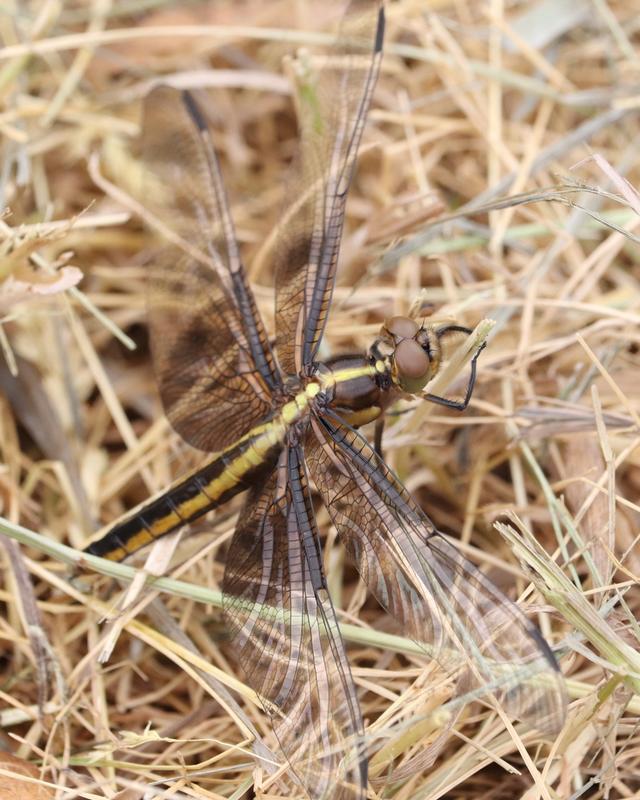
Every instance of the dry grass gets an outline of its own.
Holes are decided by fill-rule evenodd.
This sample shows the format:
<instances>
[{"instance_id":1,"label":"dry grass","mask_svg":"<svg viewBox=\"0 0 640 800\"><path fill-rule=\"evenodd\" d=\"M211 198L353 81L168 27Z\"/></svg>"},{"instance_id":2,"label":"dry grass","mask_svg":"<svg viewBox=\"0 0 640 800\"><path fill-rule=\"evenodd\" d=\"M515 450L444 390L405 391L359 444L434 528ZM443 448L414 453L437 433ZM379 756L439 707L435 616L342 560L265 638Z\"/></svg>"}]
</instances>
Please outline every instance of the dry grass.
<instances>
[{"instance_id":1,"label":"dry grass","mask_svg":"<svg viewBox=\"0 0 640 800\"><path fill-rule=\"evenodd\" d=\"M639 516L640 276L638 262L638 96L638 0L592 2L400 0L389 3L386 52L350 202L342 265L324 354L364 348L384 317L407 311L417 299L471 327L487 316L497 322L481 363L472 406L463 416L426 404L393 419L384 440L387 457L438 526L453 534L504 590L530 607L551 642L558 644L572 702L566 728L553 744L524 735L530 757L492 710L470 703L443 740L445 685L440 675L366 595L329 532L325 556L371 735L395 737L370 770L378 778L390 752L398 765L438 744L435 764L412 762L401 783L374 782L375 798L628 798L640 792ZM281 205L281 177L295 140L295 121L281 67L286 49L322 40L327 18L311 0L192 0L14 0L3 6L0 78L3 160L0 286L4 363L0 368L0 503L8 537L3 540L0 594L0 746L38 764L60 798L245 798L254 779L274 799L279 787L251 756L254 738L263 753L276 747L267 721L235 671L221 622L218 589L224 553L238 505L234 502L179 546L178 563L149 593L137 589L110 631L98 624L120 601L120 583L89 575L72 578L67 567L91 534L195 463L161 415L150 368L143 297L150 238L131 209L139 172L137 143L139 102L153 79L164 76L194 87L210 81L252 92L220 91L228 130L223 149L234 214L262 311L271 325L273 301L268 259L259 255ZM106 640L114 648L107 665L97 667ZM133 567L114 565L111 574L129 580Z\"/></svg>"}]
</instances>

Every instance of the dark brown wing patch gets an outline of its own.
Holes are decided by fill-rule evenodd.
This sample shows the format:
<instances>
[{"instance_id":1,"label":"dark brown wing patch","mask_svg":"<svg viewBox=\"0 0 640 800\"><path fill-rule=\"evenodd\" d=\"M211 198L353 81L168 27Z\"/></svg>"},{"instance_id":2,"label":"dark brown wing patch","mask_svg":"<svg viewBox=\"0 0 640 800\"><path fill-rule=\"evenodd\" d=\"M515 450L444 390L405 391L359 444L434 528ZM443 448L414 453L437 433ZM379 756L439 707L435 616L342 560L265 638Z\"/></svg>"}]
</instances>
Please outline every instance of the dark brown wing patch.
<instances>
[{"instance_id":1,"label":"dark brown wing patch","mask_svg":"<svg viewBox=\"0 0 640 800\"><path fill-rule=\"evenodd\" d=\"M166 240L149 271L149 310L151 342L154 365L165 411L174 428L193 446L212 452L231 444L271 411L271 393L281 382L241 261L220 172L205 118L191 94L160 86L151 92L144 104L143 139L146 189L145 204Z\"/></svg>"}]
</instances>

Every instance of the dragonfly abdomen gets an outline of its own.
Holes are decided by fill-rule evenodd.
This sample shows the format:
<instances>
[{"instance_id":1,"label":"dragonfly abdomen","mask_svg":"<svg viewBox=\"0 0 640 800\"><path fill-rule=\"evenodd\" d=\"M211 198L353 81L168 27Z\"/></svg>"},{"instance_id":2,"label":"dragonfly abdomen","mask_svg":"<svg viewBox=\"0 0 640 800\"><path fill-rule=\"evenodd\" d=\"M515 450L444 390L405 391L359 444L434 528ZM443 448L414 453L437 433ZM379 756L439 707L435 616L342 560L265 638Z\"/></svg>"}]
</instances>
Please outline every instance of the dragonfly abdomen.
<instances>
[{"instance_id":1,"label":"dragonfly abdomen","mask_svg":"<svg viewBox=\"0 0 640 800\"><path fill-rule=\"evenodd\" d=\"M186 478L177 483L161 496L147 503L123 520L115 524L103 537L87 547L85 552L115 561L120 561L158 538L174 531L183 525L193 521L248 488L273 469L282 446L285 428L281 419L277 418L251 431L248 435Z\"/></svg>"}]
</instances>

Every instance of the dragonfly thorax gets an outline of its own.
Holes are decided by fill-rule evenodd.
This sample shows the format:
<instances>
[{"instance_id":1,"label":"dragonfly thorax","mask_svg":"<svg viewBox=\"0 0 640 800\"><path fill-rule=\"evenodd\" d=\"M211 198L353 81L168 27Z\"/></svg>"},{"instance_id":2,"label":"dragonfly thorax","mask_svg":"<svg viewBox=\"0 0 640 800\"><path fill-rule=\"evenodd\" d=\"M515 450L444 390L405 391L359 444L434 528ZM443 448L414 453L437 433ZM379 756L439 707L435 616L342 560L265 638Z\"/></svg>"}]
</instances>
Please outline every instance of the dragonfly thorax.
<instances>
[{"instance_id":1,"label":"dragonfly thorax","mask_svg":"<svg viewBox=\"0 0 640 800\"><path fill-rule=\"evenodd\" d=\"M318 382L320 389L316 399L316 403L333 410L345 421L353 427L358 427L376 419L380 416L388 402L385 397L386 391L391 385L390 375L381 363L361 354L348 354L333 358L318 366L313 380Z\"/></svg>"}]
</instances>

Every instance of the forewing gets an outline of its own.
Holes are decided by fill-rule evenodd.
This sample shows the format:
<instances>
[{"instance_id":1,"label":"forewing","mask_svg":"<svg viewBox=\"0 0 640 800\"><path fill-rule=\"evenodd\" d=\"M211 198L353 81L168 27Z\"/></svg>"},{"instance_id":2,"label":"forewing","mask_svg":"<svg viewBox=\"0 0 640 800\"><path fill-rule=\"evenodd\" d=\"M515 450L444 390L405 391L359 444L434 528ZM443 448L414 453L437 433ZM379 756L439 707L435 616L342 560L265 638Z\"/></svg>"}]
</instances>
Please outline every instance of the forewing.
<instances>
[{"instance_id":1,"label":"forewing","mask_svg":"<svg viewBox=\"0 0 640 800\"><path fill-rule=\"evenodd\" d=\"M301 137L301 150L287 193L293 204L283 222L275 253L277 353L280 364L287 374L297 373L314 359L325 324L331 298L342 231L346 197L362 132L381 61L384 20L382 4L373 0L353 0L347 9L337 43L314 81L309 81L299 93Z\"/></svg>"},{"instance_id":2,"label":"forewing","mask_svg":"<svg viewBox=\"0 0 640 800\"><path fill-rule=\"evenodd\" d=\"M264 485L251 490L228 552L223 586L226 616L233 635L233 648L250 686L258 693L273 723L276 736L297 778L311 797L337 800L362 800L366 790L366 763L362 749L362 723L356 693L321 565L318 535L299 449L293 448L283 454L277 471Z\"/></svg>"},{"instance_id":3,"label":"forewing","mask_svg":"<svg viewBox=\"0 0 640 800\"><path fill-rule=\"evenodd\" d=\"M158 384L166 414L176 430L190 445L205 450L219 450L243 435L271 409L271 391L281 383L264 328L242 266L217 158L214 152L211 133L200 108L190 93L159 86L144 100L143 149L145 172L145 207L149 210L151 222L164 235L164 244L150 268L148 291L151 347Z\"/></svg>"},{"instance_id":4,"label":"forewing","mask_svg":"<svg viewBox=\"0 0 640 800\"><path fill-rule=\"evenodd\" d=\"M484 575L439 534L397 478L356 430L346 427L331 414L313 420L314 432L306 446L308 468L336 527L351 554L364 580L382 605L402 624L410 637L426 646L426 650L445 668L458 669L464 689L476 688L489 689L510 714L544 733L556 733L563 723L566 703L564 683L551 650L535 626Z\"/></svg>"}]
</instances>

